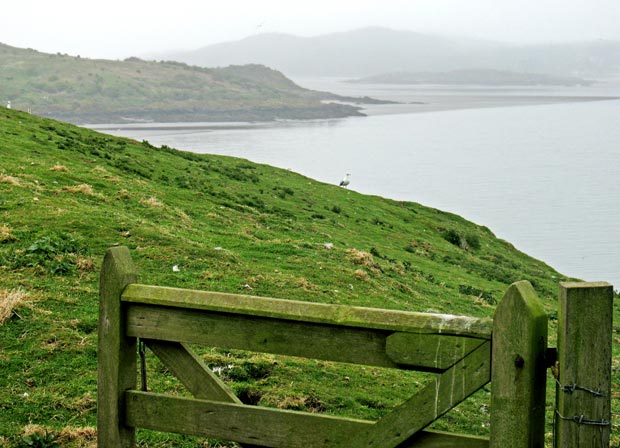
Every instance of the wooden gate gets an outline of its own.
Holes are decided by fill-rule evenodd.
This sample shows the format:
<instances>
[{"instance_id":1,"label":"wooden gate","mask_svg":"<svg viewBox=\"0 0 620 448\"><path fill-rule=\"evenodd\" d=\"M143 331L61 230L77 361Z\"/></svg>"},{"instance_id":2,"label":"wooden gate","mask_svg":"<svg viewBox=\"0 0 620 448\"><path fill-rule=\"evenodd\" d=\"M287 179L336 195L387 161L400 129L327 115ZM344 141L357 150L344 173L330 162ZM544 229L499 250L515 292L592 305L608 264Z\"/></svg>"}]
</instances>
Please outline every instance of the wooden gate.
<instances>
[{"instance_id":1,"label":"wooden gate","mask_svg":"<svg viewBox=\"0 0 620 448\"><path fill-rule=\"evenodd\" d=\"M484 447L543 446L546 378L547 317L530 284L524 281L513 284L498 307L494 319L419 313L303 302L151 286L138 284L129 251L122 246L107 251L102 268L98 363L98 441L100 447L132 447L135 442L135 427L236 441L246 446L289 447L379 447L383 448L425 446ZM413 369L436 372L434 380L377 422L254 406L244 405L186 344L195 344L383 367ZM492 375L491 439L423 430L430 424L490 381ZM183 398L137 390L137 339L144 342L181 381L195 398Z\"/></svg>"}]
</instances>

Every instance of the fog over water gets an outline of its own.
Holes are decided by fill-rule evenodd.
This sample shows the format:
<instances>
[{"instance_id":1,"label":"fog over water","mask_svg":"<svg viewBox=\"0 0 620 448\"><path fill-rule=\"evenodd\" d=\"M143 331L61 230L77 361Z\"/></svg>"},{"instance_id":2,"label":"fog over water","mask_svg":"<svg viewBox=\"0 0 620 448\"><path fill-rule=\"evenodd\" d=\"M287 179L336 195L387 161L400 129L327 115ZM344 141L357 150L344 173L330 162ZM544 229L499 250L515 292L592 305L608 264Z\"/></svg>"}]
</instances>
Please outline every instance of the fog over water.
<instances>
[{"instance_id":1,"label":"fog over water","mask_svg":"<svg viewBox=\"0 0 620 448\"><path fill-rule=\"evenodd\" d=\"M616 124L620 111L620 100L590 101L568 101L567 97L620 96L620 89L613 85L594 88L553 88L503 89L344 85L333 80L296 80L305 86L347 94L366 94L408 102L421 99L436 106L437 111L420 113L419 105L369 106L368 117L304 122L202 124L190 123L160 126L99 127L109 132L195 152L231 155L293 170L318 180L336 184L346 172L351 173L351 188L360 192L415 202L455 213L489 228L498 236L511 242L519 249L550 264L564 274L592 281L601 280L620 286L620 206L620 127Z\"/></svg>"}]
</instances>

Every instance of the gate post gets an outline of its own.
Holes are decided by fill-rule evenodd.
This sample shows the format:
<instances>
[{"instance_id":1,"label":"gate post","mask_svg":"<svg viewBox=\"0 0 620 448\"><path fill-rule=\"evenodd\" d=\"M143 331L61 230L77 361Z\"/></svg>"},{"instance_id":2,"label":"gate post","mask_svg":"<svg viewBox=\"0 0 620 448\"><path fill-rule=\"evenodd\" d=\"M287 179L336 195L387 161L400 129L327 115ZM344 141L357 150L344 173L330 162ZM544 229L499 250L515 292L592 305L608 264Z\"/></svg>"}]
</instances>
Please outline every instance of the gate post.
<instances>
[{"instance_id":1,"label":"gate post","mask_svg":"<svg viewBox=\"0 0 620 448\"><path fill-rule=\"evenodd\" d=\"M135 429L124 424L124 394L127 389L136 389L136 338L125 337L125 318L121 301L121 293L128 284L136 283L137 277L128 247L113 247L106 252L101 269L98 340L98 373L97 408L98 447L103 448L117 447L128 448L135 446Z\"/></svg>"},{"instance_id":2,"label":"gate post","mask_svg":"<svg viewBox=\"0 0 620 448\"><path fill-rule=\"evenodd\" d=\"M560 284L558 327L558 350L559 374L557 379L555 421L556 446L564 448L571 447L588 448L609 447L611 424L611 367L613 286L605 282L587 283L566 282Z\"/></svg>"},{"instance_id":3,"label":"gate post","mask_svg":"<svg viewBox=\"0 0 620 448\"><path fill-rule=\"evenodd\" d=\"M540 301L530 283L526 281L519 281L510 286L496 310L493 322L491 378L491 423L490 448L510 447L515 448L533 448L544 447L546 378L545 354L547 346L547 316Z\"/></svg>"}]
</instances>

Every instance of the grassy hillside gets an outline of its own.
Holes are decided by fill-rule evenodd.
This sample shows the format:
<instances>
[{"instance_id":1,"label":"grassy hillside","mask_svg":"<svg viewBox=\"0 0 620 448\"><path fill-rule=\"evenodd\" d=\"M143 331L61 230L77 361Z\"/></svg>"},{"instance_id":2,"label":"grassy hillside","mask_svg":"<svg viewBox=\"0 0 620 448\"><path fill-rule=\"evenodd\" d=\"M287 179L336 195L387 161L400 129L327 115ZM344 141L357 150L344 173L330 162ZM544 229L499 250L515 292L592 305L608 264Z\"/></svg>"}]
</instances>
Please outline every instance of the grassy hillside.
<instances>
[{"instance_id":1,"label":"grassy hillside","mask_svg":"<svg viewBox=\"0 0 620 448\"><path fill-rule=\"evenodd\" d=\"M360 115L358 108L340 104L326 104L320 101L334 96L301 88L278 72L259 65L238 66L222 68L200 68L174 62L148 62L135 58L119 61L85 59L58 54L47 54L0 44L0 100L4 105L10 100L14 108L75 123L116 123L139 120L170 122L181 121L237 121L270 120L277 118L301 119L338 117Z\"/></svg>"},{"instance_id":2,"label":"grassy hillside","mask_svg":"<svg viewBox=\"0 0 620 448\"><path fill-rule=\"evenodd\" d=\"M490 230L457 216L411 202L399 202L361 194L313 180L291 172L238 159L189 153L101 134L89 130L0 108L0 303L7 313L0 312L0 431L0 446L17 446L25 433L46 429L59 436L64 446L86 446L93 441L96 411L96 351L98 272L104 251L112 245L128 245L144 283L322 302L418 311L430 311L491 317L495 304L511 282L525 278L533 284L553 318L556 308L557 283L563 276L494 236ZM202 351L208 366L217 367L223 379L246 401L275 406L375 419L406 397L429 376L376 368L362 369L344 365L220 350ZM449 414L435 426L481 434L488 433L488 388ZM186 437L140 431L141 447L223 446ZM170 374L150 356L149 385L155 390L180 390Z\"/></svg>"}]
</instances>

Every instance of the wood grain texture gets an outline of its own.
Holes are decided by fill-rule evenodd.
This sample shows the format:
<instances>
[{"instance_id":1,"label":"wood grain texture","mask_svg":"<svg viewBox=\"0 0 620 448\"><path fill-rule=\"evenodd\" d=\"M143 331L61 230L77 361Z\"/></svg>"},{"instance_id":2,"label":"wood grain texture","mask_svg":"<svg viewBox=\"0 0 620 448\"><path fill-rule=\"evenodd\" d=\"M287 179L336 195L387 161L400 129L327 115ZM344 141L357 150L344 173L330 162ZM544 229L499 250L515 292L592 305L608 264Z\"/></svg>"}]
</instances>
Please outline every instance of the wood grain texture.
<instances>
[{"instance_id":1,"label":"wood grain texture","mask_svg":"<svg viewBox=\"0 0 620 448\"><path fill-rule=\"evenodd\" d=\"M115 447L133 447L135 442L135 429L125 424L123 416L125 390L136 388L136 339L125 335L125 307L121 302L121 293L127 285L137 281L137 276L128 250L125 246L108 249L104 257L100 278L100 293L98 343L98 372L97 405L98 446L102 448Z\"/></svg>"},{"instance_id":2,"label":"wood grain texture","mask_svg":"<svg viewBox=\"0 0 620 448\"><path fill-rule=\"evenodd\" d=\"M167 308L152 306L131 304L128 308L128 318L127 333L132 336L151 339L201 344L214 347L220 347L327 360L387 367L396 367L395 363L385 354L385 332L350 328L341 328L332 326L301 322L290 322L282 320L231 314L216 313L191 309Z\"/></svg>"},{"instance_id":3,"label":"wood grain texture","mask_svg":"<svg viewBox=\"0 0 620 448\"><path fill-rule=\"evenodd\" d=\"M249 315L287 320L380 330L457 335L489 339L492 331L492 319L443 314L421 313L316 303L231 294L142 285L132 285L123 292L123 301L138 303L242 315Z\"/></svg>"},{"instance_id":4,"label":"wood grain texture","mask_svg":"<svg viewBox=\"0 0 620 448\"><path fill-rule=\"evenodd\" d=\"M449 368L483 343L483 339L441 335L404 333L400 332L388 336L386 342L386 353L396 364L424 370L441 372Z\"/></svg>"},{"instance_id":5,"label":"wood grain texture","mask_svg":"<svg viewBox=\"0 0 620 448\"><path fill-rule=\"evenodd\" d=\"M150 429L223 439L248 444L278 448L295 448L350 447L349 441L351 437L362 429L373 426L371 422L292 411L176 397L129 390L126 394L127 410L127 422L133 426Z\"/></svg>"},{"instance_id":6,"label":"wood grain texture","mask_svg":"<svg viewBox=\"0 0 620 448\"><path fill-rule=\"evenodd\" d=\"M559 383L563 386L579 386L574 391L564 390L558 386L556 390L557 409L560 415L556 420L557 447L567 447L594 448L609 445L611 426L580 424L574 421L562 419L560 416L571 419L581 417L590 421L611 422L611 375L613 286L604 282L588 283L561 283L558 328L558 345ZM600 396L579 388L589 389L600 392Z\"/></svg>"},{"instance_id":7,"label":"wood grain texture","mask_svg":"<svg viewBox=\"0 0 620 448\"><path fill-rule=\"evenodd\" d=\"M530 283L524 280L511 285L496 310L494 320L492 361L491 428L490 447L544 447L546 384L546 369L545 354L547 346L547 317L542 305Z\"/></svg>"},{"instance_id":8,"label":"wood grain texture","mask_svg":"<svg viewBox=\"0 0 620 448\"><path fill-rule=\"evenodd\" d=\"M489 439L483 437L451 433L440 431L421 431L407 441L397 446L397 448L489 448Z\"/></svg>"}]
</instances>

